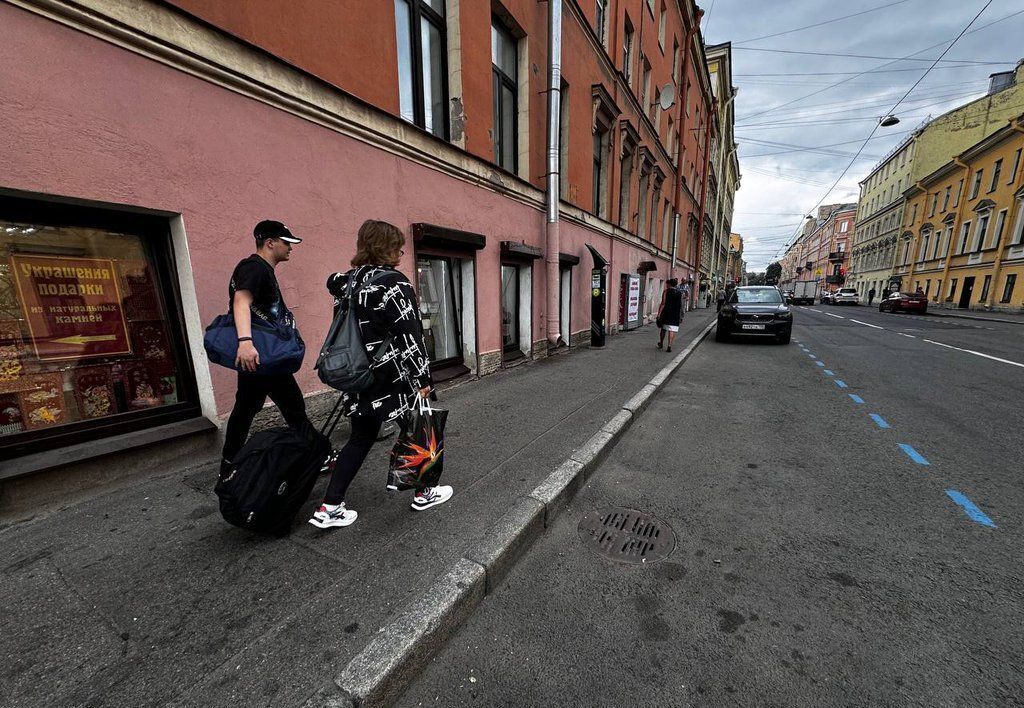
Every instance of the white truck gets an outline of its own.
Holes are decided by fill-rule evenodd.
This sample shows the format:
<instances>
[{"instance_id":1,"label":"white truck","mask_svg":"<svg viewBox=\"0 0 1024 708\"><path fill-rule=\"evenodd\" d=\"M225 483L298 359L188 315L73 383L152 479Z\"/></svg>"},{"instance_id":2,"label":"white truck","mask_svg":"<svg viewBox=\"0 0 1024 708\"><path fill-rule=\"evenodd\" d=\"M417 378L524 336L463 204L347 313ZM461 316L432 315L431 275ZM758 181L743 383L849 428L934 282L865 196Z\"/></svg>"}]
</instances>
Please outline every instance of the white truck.
<instances>
[{"instance_id":1,"label":"white truck","mask_svg":"<svg viewBox=\"0 0 1024 708\"><path fill-rule=\"evenodd\" d=\"M794 294L792 298L792 304L801 304L814 305L818 296L819 282L814 280L806 280L804 281L794 281L793 286Z\"/></svg>"}]
</instances>

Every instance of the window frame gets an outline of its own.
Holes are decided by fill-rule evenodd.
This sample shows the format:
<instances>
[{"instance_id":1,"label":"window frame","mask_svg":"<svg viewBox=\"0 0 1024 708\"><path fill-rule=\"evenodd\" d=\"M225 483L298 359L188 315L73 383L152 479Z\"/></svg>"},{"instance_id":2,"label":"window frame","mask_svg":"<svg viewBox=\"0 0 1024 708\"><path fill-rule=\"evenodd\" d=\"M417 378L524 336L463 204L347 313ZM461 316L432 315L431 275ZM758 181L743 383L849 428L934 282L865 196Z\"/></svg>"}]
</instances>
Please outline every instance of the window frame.
<instances>
[{"instance_id":1,"label":"window frame","mask_svg":"<svg viewBox=\"0 0 1024 708\"><path fill-rule=\"evenodd\" d=\"M1003 159L1001 158L996 160L993 166L993 171L989 188L987 193L992 193L999 187L999 178L1001 174Z\"/></svg>"},{"instance_id":2,"label":"window frame","mask_svg":"<svg viewBox=\"0 0 1024 708\"><path fill-rule=\"evenodd\" d=\"M972 200L978 197L983 179L984 168L980 168L975 172L973 181L971 187L970 195L967 199Z\"/></svg>"},{"instance_id":3,"label":"window frame","mask_svg":"<svg viewBox=\"0 0 1024 708\"><path fill-rule=\"evenodd\" d=\"M516 49L515 68L516 76L510 77L492 61L492 102L494 114L492 123L495 164L513 174L518 174L519 160L519 95L518 75L519 71L518 40L506 23L498 15L492 15L491 27L500 33L504 33ZM509 89L512 97L512 138L511 165L503 165L504 139L502 121L504 102L504 92L500 89Z\"/></svg>"},{"instance_id":4,"label":"window frame","mask_svg":"<svg viewBox=\"0 0 1024 708\"><path fill-rule=\"evenodd\" d=\"M415 258L418 266L418 260L433 260L445 262L447 267L447 281L445 285L450 288L454 310L454 330L456 342L456 347L459 353L454 356L428 362L432 374L447 368L465 364L464 354L463 319L464 309L463 294L461 284L461 262L465 257L436 253L430 248L416 249ZM457 262L460 270L460 286L457 290L455 286L454 270ZM417 288L418 294L420 287L417 274Z\"/></svg>"},{"instance_id":5,"label":"window frame","mask_svg":"<svg viewBox=\"0 0 1024 708\"><path fill-rule=\"evenodd\" d=\"M410 55L412 63L413 109L414 118L412 124L432 135L446 141L450 141L450 92L448 70L447 18L430 6L429 0L395 0L396 3L403 2L409 7L409 17ZM443 96L442 135L438 135L426 126L426 111L423 76L424 62L421 26L424 19L441 33L442 43L440 77ZM396 12L396 47L398 17ZM401 117L401 106L398 113ZM402 120L409 122L404 116Z\"/></svg>"},{"instance_id":6,"label":"window frame","mask_svg":"<svg viewBox=\"0 0 1024 708\"><path fill-rule=\"evenodd\" d=\"M138 237L151 260L154 282L164 306L166 331L176 367L178 402L141 410L120 413L0 436L0 460L13 459L99 439L112 440L121 435L164 425L203 417L194 362L190 349L169 215L154 215L117 209L104 205L73 204L62 200L21 198L0 194L0 215L11 220L49 226L94 228Z\"/></svg>"},{"instance_id":7,"label":"window frame","mask_svg":"<svg viewBox=\"0 0 1024 708\"><path fill-rule=\"evenodd\" d=\"M1012 299L1012 295L1015 285L1017 277L1017 273L1011 273L1006 275L1004 282L1003 292L999 303L1010 303Z\"/></svg>"}]
</instances>

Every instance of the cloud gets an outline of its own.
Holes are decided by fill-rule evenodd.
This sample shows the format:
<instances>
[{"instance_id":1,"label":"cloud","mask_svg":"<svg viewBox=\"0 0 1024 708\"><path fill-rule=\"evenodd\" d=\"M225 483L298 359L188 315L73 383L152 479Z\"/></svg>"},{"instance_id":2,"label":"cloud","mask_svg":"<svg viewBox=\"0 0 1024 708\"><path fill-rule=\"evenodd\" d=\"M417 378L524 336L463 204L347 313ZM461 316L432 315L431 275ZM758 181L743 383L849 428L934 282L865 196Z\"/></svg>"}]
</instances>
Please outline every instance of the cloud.
<instances>
[{"instance_id":1,"label":"cloud","mask_svg":"<svg viewBox=\"0 0 1024 708\"><path fill-rule=\"evenodd\" d=\"M788 0L784 2L751 2L747 0L716 0L704 22L707 43L734 42L733 83L739 90L736 100L737 137L742 178L731 229L743 235L748 270L760 270L785 251L783 246L815 204L857 201L858 181L928 115L936 116L986 92L989 73L1011 68L1024 52L1017 39L1024 30L1024 13L964 36L944 58L951 60L1007 62L1004 66L939 64L897 110L902 122L894 128L879 128L860 158L832 191L826 194L882 115L920 78L929 64L915 60L888 64L883 60L780 54L745 50L743 46L815 52L904 56L955 37L979 9L956 0L913 0L849 20L743 45L742 40L809 24L877 6L880 0L860 0L852 5L838 5L820 0ZM996 0L974 26L979 27L1023 9L1018 2ZM793 148L763 144L767 142L810 147L843 143L827 149L837 154L782 152ZM808 73L859 72L879 67L901 71L838 75L803 75ZM944 46L920 53L920 58L935 59ZM792 105L760 115L754 114L805 96ZM765 227L792 221L792 229Z\"/></svg>"}]
</instances>

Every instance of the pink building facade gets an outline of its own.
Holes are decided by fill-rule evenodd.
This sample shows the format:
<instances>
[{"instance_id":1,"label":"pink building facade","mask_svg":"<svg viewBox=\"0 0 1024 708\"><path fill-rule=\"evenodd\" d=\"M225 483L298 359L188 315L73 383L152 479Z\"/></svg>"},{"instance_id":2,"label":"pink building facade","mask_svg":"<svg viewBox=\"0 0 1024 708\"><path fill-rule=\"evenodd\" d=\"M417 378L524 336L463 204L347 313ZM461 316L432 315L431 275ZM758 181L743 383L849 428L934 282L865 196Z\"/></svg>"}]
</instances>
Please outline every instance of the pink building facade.
<instances>
[{"instance_id":1,"label":"pink building facade","mask_svg":"<svg viewBox=\"0 0 1024 708\"><path fill-rule=\"evenodd\" d=\"M16 459L19 475L45 468L44 455L96 439L155 429L172 436L213 428L229 412L234 392L234 372L208 364L202 346L203 327L227 308L227 280L235 263L253 251L251 227L262 218L279 219L304 240L278 272L283 294L311 351L297 379L308 396L323 391L311 361L330 324L331 302L323 286L329 273L347 269L359 225L367 218L390 220L404 230L408 240L401 268L418 288L437 376L480 375L548 355L554 346L546 335L548 288L558 288L560 347L590 343L593 249L608 263L607 322L611 331L649 321L664 280L686 266L673 260L665 239L652 240L565 200L560 213L559 281L546 282L544 193L537 183L508 174L454 143L441 140L201 20L156 3L130 11L118 3L95 1L85 5L41 2L0 3L0 124L0 261L9 295L0 314L0 350L10 363L0 381L0 459ZM117 290L117 304L90 304L104 288ZM28 292L61 293L35 308ZM87 284L81 278L110 272L109 283Z\"/></svg>"}]
</instances>

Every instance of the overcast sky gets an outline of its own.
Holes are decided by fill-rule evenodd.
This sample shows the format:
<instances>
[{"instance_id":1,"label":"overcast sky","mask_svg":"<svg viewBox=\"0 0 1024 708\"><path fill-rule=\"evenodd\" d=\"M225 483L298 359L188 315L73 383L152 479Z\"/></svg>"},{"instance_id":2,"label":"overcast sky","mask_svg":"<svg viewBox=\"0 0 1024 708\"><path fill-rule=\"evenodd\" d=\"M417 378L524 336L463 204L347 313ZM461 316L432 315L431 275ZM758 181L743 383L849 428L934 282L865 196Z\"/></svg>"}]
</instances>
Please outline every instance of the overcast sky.
<instances>
[{"instance_id":1,"label":"overcast sky","mask_svg":"<svg viewBox=\"0 0 1024 708\"><path fill-rule=\"evenodd\" d=\"M901 123L888 129L879 127L861 155L831 193L825 194L850 162L878 121L925 72L932 62L791 54L755 50L763 49L900 58L918 52L917 58L935 60L985 4L984 0L854 0L844 3L816 0L703 0L705 41L710 44L732 41L738 141L742 177L732 228L744 237L744 257L751 271L761 270L783 253L802 218L815 204L857 200L859 180L922 121L985 94L990 73L1009 70L1024 53L1024 0L993 0L984 13L897 109ZM863 15L804 30L754 39L869 10ZM794 146L819 148L836 153L797 151Z\"/></svg>"}]
</instances>

